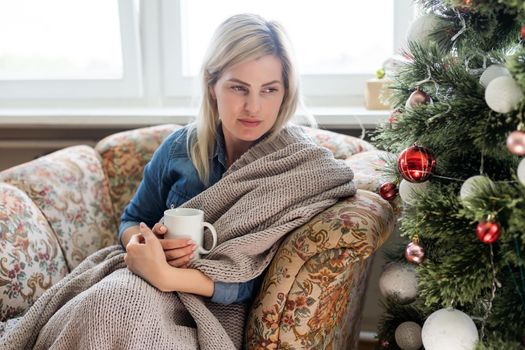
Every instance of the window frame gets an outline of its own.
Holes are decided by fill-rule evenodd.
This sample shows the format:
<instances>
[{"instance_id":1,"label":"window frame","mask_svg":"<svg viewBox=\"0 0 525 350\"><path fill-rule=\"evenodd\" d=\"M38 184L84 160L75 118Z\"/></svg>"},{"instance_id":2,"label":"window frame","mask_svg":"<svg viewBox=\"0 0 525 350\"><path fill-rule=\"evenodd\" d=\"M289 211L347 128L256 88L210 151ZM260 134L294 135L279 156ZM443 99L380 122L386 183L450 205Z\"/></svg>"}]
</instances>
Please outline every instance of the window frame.
<instances>
[{"instance_id":1,"label":"window frame","mask_svg":"<svg viewBox=\"0 0 525 350\"><path fill-rule=\"evenodd\" d=\"M0 79L0 93L1 99L27 100L32 99L63 99L67 100L74 99L97 98L121 98L125 97L134 98L142 96L142 80L141 57L139 26L139 17L136 12L134 0L118 0L119 18L122 51L123 69L123 77L118 79Z\"/></svg>"},{"instance_id":2,"label":"window frame","mask_svg":"<svg viewBox=\"0 0 525 350\"><path fill-rule=\"evenodd\" d=\"M183 41L181 27L184 19L181 18L181 0L160 0L163 11L161 20L163 33L172 33L171 37L164 36L162 41L163 47L162 57L166 74L170 79L165 79L163 86L166 97L189 97L189 92L195 94L198 81L182 75L182 45ZM366 80L372 78L374 74L328 74L308 75L302 74L301 78L303 95L309 100L323 100L329 104L339 104L335 101L341 100L341 97L363 97ZM392 33L394 52L398 52L405 44L405 35L413 18L414 13L412 0L394 0L394 29ZM177 15L173 19L173 14Z\"/></svg>"},{"instance_id":3,"label":"window frame","mask_svg":"<svg viewBox=\"0 0 525 350\"><path fill-rule=\"evenodd\" d=\"M63 109L77 108L80 110L88 108L123 108L134 109L141 108L152 109L177 107L195 109L201 91L198 80L182 76L182 44L181 29L180 0L118 0L123 54L123 79L117 80L0 80L0 114L3 109L25 109L54 108L58 105ZM324 107L340 107L363 106L365 81L373 76L372 74L336 75L301 75L303 93L309 108ZM394 49L397 53L405 44L405 35L414 16L413 0L394 0L394 29L391 34L394 40Z\"/></svg>"}]
</instances>

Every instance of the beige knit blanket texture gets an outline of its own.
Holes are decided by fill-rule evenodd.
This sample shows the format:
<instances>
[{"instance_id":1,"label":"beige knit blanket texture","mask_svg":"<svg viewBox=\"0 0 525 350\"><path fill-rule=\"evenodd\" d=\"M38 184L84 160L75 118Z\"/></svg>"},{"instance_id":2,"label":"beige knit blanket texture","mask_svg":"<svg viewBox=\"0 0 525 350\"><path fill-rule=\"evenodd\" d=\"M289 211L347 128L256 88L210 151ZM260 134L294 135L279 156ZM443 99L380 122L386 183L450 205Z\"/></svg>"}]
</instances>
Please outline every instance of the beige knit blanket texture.
<instances>
[{"instance_id":1,"label":"beige knit blanket texture","mask_svg":"<svg viewBox=\"0 0 525 350\"><path fill-rule=\"evenodd\" d=\"M198 349L222 350L242 348L244 329L248 305L242 304L220 305L200 296L184 293L163 293L126 269L123 259L124 253L119 246L111 246L91 255L67 276L42 295L22 318L0 325L6 330L0 341L0 349ZM252 147L228 169L221 180L183 205L205 211L205 221L212 222L218 233L218 244L212 252L191 266L202 271L214 281L233 282L245 282L262 274L275 254L283 237L288 233L306 223L316 214L336 203L339 198L351 196L355 193L352 170L342 161L335 160L331 152L317 145L297 127L286 127L272 140L262 140Z\"/></svg>"}]
</instances>

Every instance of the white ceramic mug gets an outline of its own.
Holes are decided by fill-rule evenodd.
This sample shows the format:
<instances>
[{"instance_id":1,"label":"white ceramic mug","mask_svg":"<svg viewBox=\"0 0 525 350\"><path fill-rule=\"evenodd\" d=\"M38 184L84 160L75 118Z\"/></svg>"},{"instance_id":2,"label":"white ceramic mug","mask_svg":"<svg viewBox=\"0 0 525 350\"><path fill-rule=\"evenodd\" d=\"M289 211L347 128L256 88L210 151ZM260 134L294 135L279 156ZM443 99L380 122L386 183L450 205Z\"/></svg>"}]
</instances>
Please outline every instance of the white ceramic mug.
<instances>
[{"instance_id":1,"label":"white ceramic mug","mask_svg":"<svg viewBox=\"0 0 525 350\"><path fill-rule=\"evenodd\" d=\"M217 234L215 228L209 223L204 221L204 213L202 210L190 208L177 208L164 211L164 216L161 221L167 228L167 232L164 237L169 239L176 238L187 238L193 240L198 247L194 253L194 260L200 258L200 254L207 254L217 245ZM203 247L204 227L208 228L212 235L213 239L213 243L211 249L206 251Z\"/></svg>"}]
</instances>

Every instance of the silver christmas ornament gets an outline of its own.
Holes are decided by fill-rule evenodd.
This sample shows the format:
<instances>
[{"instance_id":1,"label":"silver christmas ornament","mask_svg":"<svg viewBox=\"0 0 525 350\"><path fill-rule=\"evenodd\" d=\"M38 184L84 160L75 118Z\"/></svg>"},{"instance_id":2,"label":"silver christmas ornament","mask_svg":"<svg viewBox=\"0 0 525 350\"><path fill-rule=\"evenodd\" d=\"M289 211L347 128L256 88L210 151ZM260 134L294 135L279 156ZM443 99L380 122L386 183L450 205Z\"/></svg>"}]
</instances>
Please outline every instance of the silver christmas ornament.
<instances>
[{"instance_id":1,"label":"silver christmas ornament","mask_svg":"<svg viewBox=\"0 0 525 350\"><path fill-rule=\"evenodd\" d=\"M476 326L471 318L464 313L456 309L450 308L437 310L429 316L425 322L422 329L422 338L423 344L426 350L473 350L479 338Z\"/></svg>"},{"instance_id":2,"label":"silver christmas ornament","mask_svg":"<svg viewBox=\"0 0 525 350\"><path fill-rule=\"evenodd\" d=\"M467 201L475 197L478 190L481 190L493 186L493 182L486 176L480 175L476 175L478 176L473 176L469 178L465 181L461 187L460 192L460 197L463 202Z\"/></svg>"},{"instance_id":3,"label":"silver christmas ornament","mask_svg":"<svg viewBox=\"0 0 525 350\"><path fill-rule=\"evenodd\" d=\"M392 263L387 266L381 275L379 281L379 286L381 293L385 298L388 297L395 298L402 304L407 304L413 302L417 296L417 278L415 268L409 265L398 263Z\"/></svg>"},{"instance_id":4,"label":"silver christmas ornament","mask_svg":"<svg viewBox=\"0 0 525 350\"><path fill-rule=\"evenodd\" d=\"M428 43L429 39L429 35L434 31L437 25L438 19L435 15L430 14L426 14L417 18L411 23L407 32L407 42L416 42L420 44L424 44Z\"/></svg>"},{"instance_id":5,"label":"silver christmas ornament","mask_svg":"<svg viewBox=\"0 0 525 350\"><path fill-rule=\"evenodd\" d=\"M498 64L494 64L490 66L481 74L480 79L480 84L484 87L486 88L490 82L496 78L503 76L511 76L510 72L509 71L504 65Z\"/></svg>"},{"instance_id":6,"label":"silver christmas ornament","mask_svg":"<svg viewBox=\"0 0 525 350\"><path fill-rule=\"evenodd\" d=\"M520 162L517 169L517 176L520 182L525 186L525 158L523 158Z\"/></svg>"},{"instance_id":7,"label":"silver christmas ornament","mask_svg":"<svg viewBox=\"0 0 525 350\"><path fill-rule=\"evenodd\" d=\"M409 204L413 204L417 196L425 191L427 187L429 182L427 181L420 183L412 183L403 179L400 183L399 188L399 194L401 198L405 203Z\"/></svg>"},{"instance_id":8,"label":"silver christmas ornament","mask_svg":"<svg viewBox=\"0 0 525 350\"><path fill-rule=\"evenodd\" d=\"M395 339L398 346L403 350L417 350L421 348L422 344L421 331L422 329L420 325L412 321L402 322L396 329L395 332Z\"/></svg>"},{"instance_id":9,"label":"silver christmas ornament","mask_svg":"<svg viewBox=\"0 0 525 350\"><path fill-rule=\"evenodd\" d=\"M500 77L493 79L488 85L485 91L485 101L490 108L496 112L501 113L508 113L515 109L524 96L519 86L513 78L509 76L500 76Z\"/></svg>"}]
</instances>

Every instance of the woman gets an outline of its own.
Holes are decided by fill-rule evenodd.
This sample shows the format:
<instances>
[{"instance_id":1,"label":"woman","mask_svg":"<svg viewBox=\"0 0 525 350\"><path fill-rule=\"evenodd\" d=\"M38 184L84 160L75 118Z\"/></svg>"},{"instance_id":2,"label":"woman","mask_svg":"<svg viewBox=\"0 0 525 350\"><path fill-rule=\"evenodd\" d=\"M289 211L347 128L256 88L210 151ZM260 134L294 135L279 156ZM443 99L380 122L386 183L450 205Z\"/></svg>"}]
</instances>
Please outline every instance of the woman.
<instances>
[{"instance_id":1,"label":"woman","mask_svg":"<svg viewBox=\"0 0 525 350\"><path fill-rule=\"evenodd\" d=\"M354 194L353 173L344 162L335 160L329 151L316 145L301 132L300 128L287 125L296 110L299 99L297 76L292 61L289 46L281 26L255 15L238 15L226 20L217 30L203 67L203 99L197 122L170 135L158 149L145 169L144 178L136 194L124 212L118 237L126 252L119 246L108 247L88 257L66 277L47 291L0 341L1 349L53 348L60 349L83 348L112 349L238 349L242 347L247 305L255 282L268 266L284 236L342 198ZM212 222L218 234L218 245L203 259L190 261L194 245L178 239L158 239L167 231L159 222L164 211L173 205L204 210L205 221Z\"/></svg>"},{"instance_id":2,"label":"woman","mask_svg":"<svg viewBox=\"0 0 525 350\"><path fill-rule=\"evenodd\" d=\"M249 301L256 280L240 284L214 283L198 270L190 269L183 273L173 268L187 267L196 246L184 239L158 240L165 254L168 264L161 260L149 259L145 256L158 257L158 252L140 245L140 222L144 222L143 232L154 224L153 231L160 238L168 231L158 223L166 207L178 206L218 181L229 166L264 135L275 135L291 120L299 102L298 80L288 40L282 27L277 22L268 22L258 16L248 15L232 16L218 28L205 58L201 73L203 101L196 123L177 131L166 139L145 169L144 178L137 192L123 214L119 231L119 240L128 252L126 261L129 269L142 277L158 288L165 291L180 290L210 297L212 301L225 304ZM159 278L159 271L163 271L164 278ZM175 278L172 274L185 277ZM183 287L180 281L187 282Z\"/></svg>"}]
</instances>

